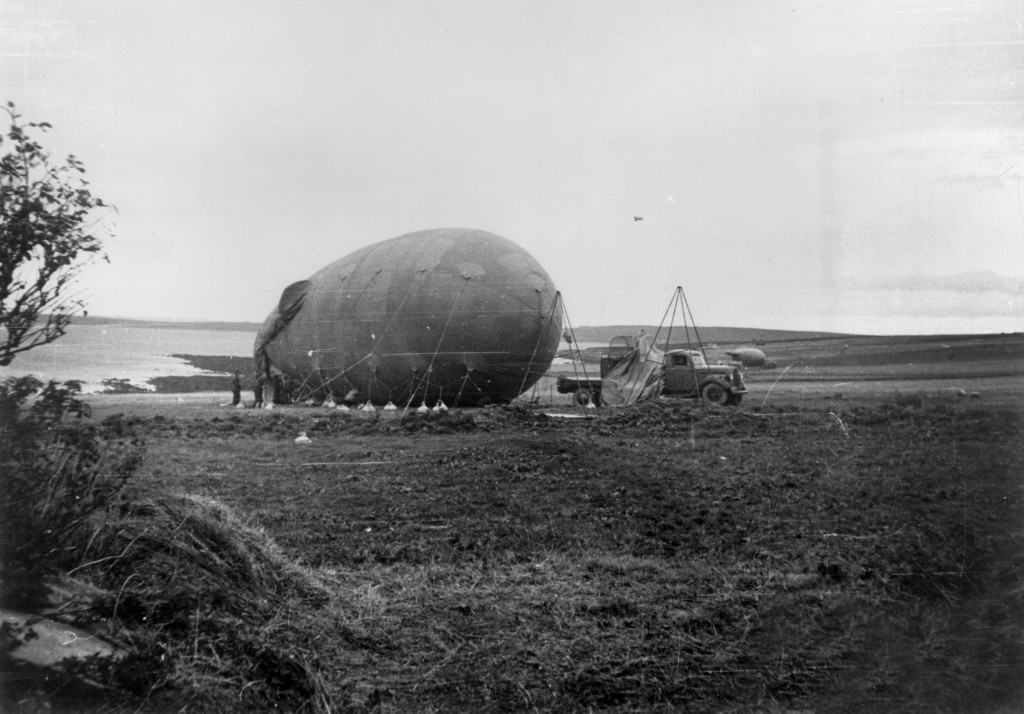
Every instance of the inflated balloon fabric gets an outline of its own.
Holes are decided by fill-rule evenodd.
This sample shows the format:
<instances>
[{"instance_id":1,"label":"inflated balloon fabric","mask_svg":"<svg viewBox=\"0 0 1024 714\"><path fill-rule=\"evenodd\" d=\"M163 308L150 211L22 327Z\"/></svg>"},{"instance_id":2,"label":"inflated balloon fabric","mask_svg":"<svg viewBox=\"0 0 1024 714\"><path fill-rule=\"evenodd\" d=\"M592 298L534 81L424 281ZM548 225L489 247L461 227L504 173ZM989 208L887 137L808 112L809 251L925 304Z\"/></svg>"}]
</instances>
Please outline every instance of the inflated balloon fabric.
<instances>
[{"instance_id":1,"label":"inflated balloon fabric","mask_svg":"<svg viewBox=\"0 0 1024 714\"><path fill-rule=\"evenodd\" d=\"M255 349L258 371L285 376L304 390L340 399L358 389L359 398L381 405L391 402L401 405L437 404L440 400L451 406L508 402L532 386L547 371L558 347L562 324L557 292L545 270L518 245L498 235L478 230L450 228L418 231L363 248L325 267L308 279L288 286L258 334Z\"/></svg>"}]
</instances>

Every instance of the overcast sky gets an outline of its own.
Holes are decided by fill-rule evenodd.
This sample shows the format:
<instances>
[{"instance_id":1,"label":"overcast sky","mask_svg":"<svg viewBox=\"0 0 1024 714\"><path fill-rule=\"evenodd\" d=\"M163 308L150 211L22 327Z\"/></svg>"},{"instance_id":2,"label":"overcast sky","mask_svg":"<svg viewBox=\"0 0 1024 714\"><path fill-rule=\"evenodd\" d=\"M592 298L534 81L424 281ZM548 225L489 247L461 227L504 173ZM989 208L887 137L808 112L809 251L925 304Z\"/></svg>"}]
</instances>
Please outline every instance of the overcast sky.
<instances>
[{"instance_id":1,"label":"overcast sky","mask_svg":"<svg viewBox=\"0 0 1024 714\"><path fill-rule=\"evenodd\" d=\"M340 2L335 0L282 1L3 0L0 4L0 101L14 101L25 119L54 124L45 141L57 157L73 153L85 162L94 192L118 207L106 245L110 263L89 269L81 284L94 316L262 321L286 285L363 246L415 230L452 226L485 229L516 241L543 265L561 291L573 325L659 322L677 286L683 286L698 324L887 334L1024 331L1024 8L1018 0L783 2L493 0Z\"/></svg>"}]
</instances>

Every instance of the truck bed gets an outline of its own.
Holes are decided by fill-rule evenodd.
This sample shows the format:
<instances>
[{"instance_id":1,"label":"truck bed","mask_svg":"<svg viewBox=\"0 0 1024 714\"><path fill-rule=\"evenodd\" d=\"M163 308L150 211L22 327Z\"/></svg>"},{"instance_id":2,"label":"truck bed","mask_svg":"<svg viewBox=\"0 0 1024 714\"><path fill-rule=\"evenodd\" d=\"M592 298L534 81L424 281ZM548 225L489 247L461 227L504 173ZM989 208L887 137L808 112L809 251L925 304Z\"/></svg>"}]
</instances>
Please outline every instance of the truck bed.
<instances>
[{"instance_id":1,"label":"truck bed","mask_svg":"<svg viewBox=\"0 0 1024 714\"><path fill-rule=\"evenodd\" d=\"M565 394L574 393L582 389L589 389L593 391L601 391L602 379L595 377L593 378L559 375L556 381L556 389L558 393Z\"/></svg>"}]
</instances>

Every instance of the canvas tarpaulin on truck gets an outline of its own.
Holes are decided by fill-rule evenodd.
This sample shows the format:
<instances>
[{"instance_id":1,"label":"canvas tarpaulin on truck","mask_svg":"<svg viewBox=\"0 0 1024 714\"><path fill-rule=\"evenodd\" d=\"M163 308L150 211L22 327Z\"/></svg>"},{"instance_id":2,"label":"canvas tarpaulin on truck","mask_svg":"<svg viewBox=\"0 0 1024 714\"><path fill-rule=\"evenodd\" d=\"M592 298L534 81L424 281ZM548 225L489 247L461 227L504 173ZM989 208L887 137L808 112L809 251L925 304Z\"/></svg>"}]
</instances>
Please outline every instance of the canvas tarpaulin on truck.
<instances>
[{"instance_id":1,"label":"canvas tarpaulin on truck","mask_svg":"<svg viewBox=\"0 0 1024 714\"><path fill-rule=\"evenodd\" d=\"M610 406L627 406L639 401L655 398L661 394L663 384L664 366L664 352L654 346L653 335L641 334L634 341L634 349L608 372L602 379L601 400Z\"/></svg>"}]
</instances>

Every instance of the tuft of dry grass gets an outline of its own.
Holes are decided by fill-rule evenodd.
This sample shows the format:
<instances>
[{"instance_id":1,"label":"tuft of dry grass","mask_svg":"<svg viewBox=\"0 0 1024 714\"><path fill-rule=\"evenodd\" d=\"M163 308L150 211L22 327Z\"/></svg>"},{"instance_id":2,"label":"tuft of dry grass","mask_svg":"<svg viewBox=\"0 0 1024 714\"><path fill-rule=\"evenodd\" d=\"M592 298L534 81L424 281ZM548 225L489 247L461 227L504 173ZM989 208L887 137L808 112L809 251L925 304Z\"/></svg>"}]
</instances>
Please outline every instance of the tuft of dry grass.
<instances>
[{"instance_id":1,"label":"tuft of dry grass","mask_svg":"<svg viewBox=\"0 0 1024 714\"><path fill-rule=\"evenodd\" d=\"M297 565L259 528L212 499L190 495L138 495L122 504L121 513L98 526L74 575L94 587L87 610L105 623L112 638L125 644L135 655L112 674L112 684L140 696L157 710L173 701L202 709L279 708L322 712L330 710L315 644L318 618L330 595L314 573Z\"/></svg>"}]
</instances>

